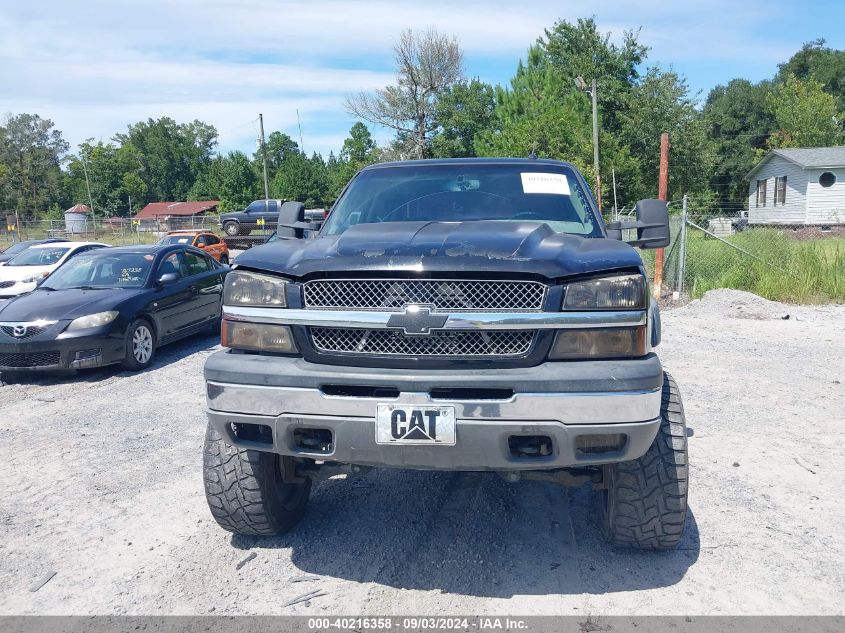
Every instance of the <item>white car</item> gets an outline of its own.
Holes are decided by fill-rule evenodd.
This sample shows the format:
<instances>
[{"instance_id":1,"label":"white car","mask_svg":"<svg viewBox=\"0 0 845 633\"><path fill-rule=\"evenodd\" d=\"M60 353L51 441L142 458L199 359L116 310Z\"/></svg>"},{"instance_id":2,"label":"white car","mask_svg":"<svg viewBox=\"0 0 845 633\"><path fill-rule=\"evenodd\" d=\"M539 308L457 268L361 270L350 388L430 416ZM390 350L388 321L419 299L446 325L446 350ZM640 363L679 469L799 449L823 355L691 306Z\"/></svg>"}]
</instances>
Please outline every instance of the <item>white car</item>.
<instances>
[{"instance_id":1,"label":"white car","mask_svg":"<svg viewBox=\"0 0 845 633\"><path fill-rule=\"evenodd\" d=\"M0 301L34 290L39 282L43 280L70 258L81 253L110 246L106 244L93 242L58 242L31 246L8 261L5 266L0 267Z\"/></svg>"}]
</instances>

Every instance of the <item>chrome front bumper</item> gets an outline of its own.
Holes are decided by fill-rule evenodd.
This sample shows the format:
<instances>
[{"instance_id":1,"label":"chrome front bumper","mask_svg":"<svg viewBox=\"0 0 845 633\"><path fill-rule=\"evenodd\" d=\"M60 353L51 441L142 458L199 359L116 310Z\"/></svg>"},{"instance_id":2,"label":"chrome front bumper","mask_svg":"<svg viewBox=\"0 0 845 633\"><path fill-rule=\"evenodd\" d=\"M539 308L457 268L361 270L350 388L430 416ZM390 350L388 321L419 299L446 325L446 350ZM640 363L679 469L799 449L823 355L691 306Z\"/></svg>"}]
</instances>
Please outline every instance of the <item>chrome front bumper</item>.
<instances>
[{"instance_id":1,"label":"chrome front bumper","mask_svg":"<svg viewBox=\"0 0 845 633\"><path fill-rule=\"evenodd\" d=\"M532 368L472 372L403 372L317 365L298 359L249 356L221 353L211 356L206 366L208 416L212 425L233 445L286 455L364 465L447 470L535 470L625 461L643 456L655 438L660 422L662 370L656 357L632 361L599 361L581 364L551 363ZM457 442L455 446L380 445L375 443L375 419L377 403L408 405L451 405L455 407ZM514 395L501 399L456 400L431 397L437 387L462 387L511 388ZM529 459L512 456L508 440L514 436L547 436L553 444L552 454ZM620 434L628 436L623 449L611 453L586 454L576 449L578 436ZM327 395L319 385L392 385L399 393L391 397L359 397ZM332 439L330 452L316 452L298 445L294 432L305 429L330 430ZM272 430L272 443L245 441L237 436L232 425L264 425ZM589 378L594 374L608 376L601 382Z\"/></svg>"}]
</instances>

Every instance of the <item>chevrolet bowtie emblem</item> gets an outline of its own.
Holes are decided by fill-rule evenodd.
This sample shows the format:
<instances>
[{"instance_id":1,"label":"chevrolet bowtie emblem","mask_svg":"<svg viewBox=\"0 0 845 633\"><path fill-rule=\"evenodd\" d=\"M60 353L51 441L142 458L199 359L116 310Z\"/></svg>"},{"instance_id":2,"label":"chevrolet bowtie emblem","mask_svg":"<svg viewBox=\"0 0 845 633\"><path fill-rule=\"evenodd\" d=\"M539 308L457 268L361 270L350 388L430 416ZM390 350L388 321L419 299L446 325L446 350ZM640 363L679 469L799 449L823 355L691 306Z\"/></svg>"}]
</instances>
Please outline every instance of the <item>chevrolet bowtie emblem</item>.
<instances>
[{"instance_id":1,"label":"chevrolet bowtie emblem","mask_svg":"<svg viewBox=\"0 0 845 633\"><path fill-rule=\"evenodd\" d=\"M432 329L438 329L443 327L447 321L448 315L442 314L432 314L430 306L411 305L407 305L402 313L391 314L387 324L388 328L395 328L402 329L405 335L429 335Z\"/></svg>"}]
</instances>

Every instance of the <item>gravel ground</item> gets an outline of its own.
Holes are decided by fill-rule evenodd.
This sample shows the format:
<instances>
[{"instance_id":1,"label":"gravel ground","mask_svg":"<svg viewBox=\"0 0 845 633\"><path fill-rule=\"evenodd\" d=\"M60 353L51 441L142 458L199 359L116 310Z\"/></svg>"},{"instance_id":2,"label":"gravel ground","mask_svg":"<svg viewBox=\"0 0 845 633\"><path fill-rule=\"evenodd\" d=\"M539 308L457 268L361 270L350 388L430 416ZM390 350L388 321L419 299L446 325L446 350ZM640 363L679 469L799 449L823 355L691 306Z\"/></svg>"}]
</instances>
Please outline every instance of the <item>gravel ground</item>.
<instances>
[{"instance_id":1,"label":"gravel ground","mask_svg":"<svg viewBox=\"0 0 845 633\"><path fill-rule=\"evenodd\" d=\"M204 428L201 366L217 341L201 337L163 350L154 368L139 375L104 369L68 378L39 378L0 387L0 464L0 614L547 614L842 614L845 610L845 510L840 498L845 487L845 452L841 447L845 407L845 306L799 307L774 304L745 293L718 290L687 306L664 311L662 358L681 386L688 418L691 467L690 514L684 540L677 551L655 554L612 549L601 540L595 495L587 488L568 490L536 481L509 485L494 475L375 471L357 480L332 479L317 486L304 522L292 535L270 539L231 537L212 522L201 490L201 446ZM311 590L324 595L287 608L285 603ZM56 575L35 592L30 590L52 571Z\"/></svg>"}]
</instances>

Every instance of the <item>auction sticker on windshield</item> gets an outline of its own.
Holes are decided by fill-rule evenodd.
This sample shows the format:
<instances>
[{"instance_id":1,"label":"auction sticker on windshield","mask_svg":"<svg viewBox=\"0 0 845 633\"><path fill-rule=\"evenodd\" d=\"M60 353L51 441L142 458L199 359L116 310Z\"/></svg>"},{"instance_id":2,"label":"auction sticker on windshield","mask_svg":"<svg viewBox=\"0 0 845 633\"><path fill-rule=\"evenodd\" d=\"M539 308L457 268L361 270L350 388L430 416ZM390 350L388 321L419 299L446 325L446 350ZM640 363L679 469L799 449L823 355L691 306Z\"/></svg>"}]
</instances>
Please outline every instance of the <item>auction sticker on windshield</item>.
<instances>
[{"instance_id":1,"label":"auction sticker on windshield","mask_svg":"<svg viewBox=\"0 0 845 633\"><path fill-rule=\"evenodd\" d=\"M432 444L455 445L456 439L455 408L450 406L401 405L387 404L378 404L376 414L376 444Z\"/></svg>"},{"instance_id":2,"label":"auction sticker on windshield","mask_svg":"<svg viewBox=\"0 0 845 633\"><path fill-rule=\"evenodd\" d=\"M521 173L523 192L527 194L543 194L570 195L570 189L567 177L563 174L551 173L538 173Z\"/></svg>"}]
</instances>

